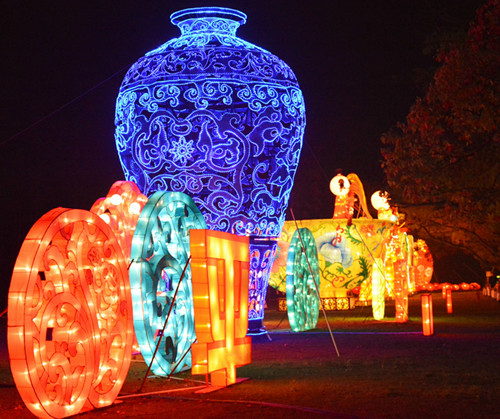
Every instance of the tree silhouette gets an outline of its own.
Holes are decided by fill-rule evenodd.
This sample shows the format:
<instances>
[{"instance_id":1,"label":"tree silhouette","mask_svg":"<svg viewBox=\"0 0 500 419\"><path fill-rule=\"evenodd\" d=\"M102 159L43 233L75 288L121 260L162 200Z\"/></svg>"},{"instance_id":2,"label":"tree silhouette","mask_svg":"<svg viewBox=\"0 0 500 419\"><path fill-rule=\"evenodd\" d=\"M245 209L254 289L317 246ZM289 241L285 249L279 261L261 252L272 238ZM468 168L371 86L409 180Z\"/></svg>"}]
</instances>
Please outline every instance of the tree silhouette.
<instances>
[{"instance_id":1,"label":"tree silhouette","mask_svg":"<svg viewBox=\"0 0 500 419\"><path fill-rule=\"evenodd\" d=\"M466 40L455 47L441 52L437 57L441 65L437 71L425 97L417 99L404 122L382 136L382 165L394 202L398 202L413 233L441 250L459 249L471 255L480 262L484 269L490 269L499 264L500 231L500 1L490 0L478 10L475 21L470 26Z\"/></svg>"}]
</instances>

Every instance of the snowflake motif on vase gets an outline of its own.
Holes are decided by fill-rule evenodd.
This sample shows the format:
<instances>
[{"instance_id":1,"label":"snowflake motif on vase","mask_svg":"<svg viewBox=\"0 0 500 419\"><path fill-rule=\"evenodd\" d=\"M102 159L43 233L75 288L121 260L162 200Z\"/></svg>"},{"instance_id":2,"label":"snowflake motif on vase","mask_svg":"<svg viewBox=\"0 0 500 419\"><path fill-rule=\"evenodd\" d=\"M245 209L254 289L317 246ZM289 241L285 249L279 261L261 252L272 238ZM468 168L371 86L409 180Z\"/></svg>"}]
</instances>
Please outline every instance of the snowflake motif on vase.
<instances>
[{"instance_id":1,"label":"snowflake motif on vase","mask_svg":"<svg viewBox=\"0 0 500 419\"><path fill-rule=\"evenodd\" d=\"M192 159L193 152L195 151L193 144L193 140L187 142L184 137L181 136L177 142L173 142L171 150L173 157L174 163L179 161L181 166L186 166L188 161Z\"/></svg>"},{"instance_id":2,"label":"snowflake motif on vase","mask_svg":"<svg viewBox=\"0 0 500 419\"><path fill-rule=\"evenodd\" d=\"M247 20L245 14L235 10L223 8L193 8L173 13L170 20L181 29L181 36L169 41L147 54L131 67L122 83L116 105L116 144L126 179L135 182L143 193L149 196L156 191L179 191L191 196L203 214L210 229L242 235L276 238L280 235L291 190L300 155L305 124L305 107L303 97L294 73L286 63L271 53L236 36L237 28Z\"/></svg>"}]
</instances>

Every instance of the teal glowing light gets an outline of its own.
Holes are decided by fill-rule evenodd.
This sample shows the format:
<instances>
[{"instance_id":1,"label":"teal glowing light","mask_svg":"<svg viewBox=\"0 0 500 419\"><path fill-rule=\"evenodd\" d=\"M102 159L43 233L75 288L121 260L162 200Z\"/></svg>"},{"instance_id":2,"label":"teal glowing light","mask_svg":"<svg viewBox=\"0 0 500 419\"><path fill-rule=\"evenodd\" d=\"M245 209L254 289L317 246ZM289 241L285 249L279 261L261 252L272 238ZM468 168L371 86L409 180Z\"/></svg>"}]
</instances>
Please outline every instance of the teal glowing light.
<instances>
[{"instance_id":1,"label":"teal glowing light","mask_svg":"<svg viewBox=\"0 0 500 419\"><path fill-rule=\"evenodd\" d=\"M317 252L315 240L310 230L305 227L295 231L290 244L287 261L286 276L286 285L287 307L289 322L293 331L298 332L314 328L317 323L319 312L319 298L318 294L319 280L319 268Z\"/></svg>"},{"instance_id":2,"label":"teal glowing light","mask_svg":"<svg viewBox=\"0 0 500 419\"><path fill-rule=\"evenodd\" d=\"M206 224L201 213L189 196L178 192L156 192L150 198L141 213L133 239L131 255L132 263L129 271L132 294L135 333L144 359L150 365L168 314L171 310L170 316L151 370L158 375L165 375L191 367L190 347L195 338L191 274L190 265L186 270L175 300L173 298L184 268L189 258L189 230L194 229L207 229Z\"/></svg>"}]
</instances>

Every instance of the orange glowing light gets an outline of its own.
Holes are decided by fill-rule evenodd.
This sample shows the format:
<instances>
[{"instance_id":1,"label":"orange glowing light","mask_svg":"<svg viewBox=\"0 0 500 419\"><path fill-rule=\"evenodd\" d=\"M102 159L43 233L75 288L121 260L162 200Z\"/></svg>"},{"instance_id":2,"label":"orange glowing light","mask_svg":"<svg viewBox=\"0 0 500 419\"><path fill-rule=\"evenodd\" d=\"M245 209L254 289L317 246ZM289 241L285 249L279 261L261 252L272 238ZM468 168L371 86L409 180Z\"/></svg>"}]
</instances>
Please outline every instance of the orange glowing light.
<instances>
[{"instance_id":1,"label":"orange glowing light","mask_svg":"<svg viewBox=\"0 0 500 419\"><path fill-rule=\"evenodd\" d=\"M453 312L452 301L452 290L451 288L447 288L446 291L446 299L447 313L451 314Z\"/></svg>"},{"instance_id":2,"label":"orange glowing light","mask_svg":"<svg viewBox=\"0 0 500 419\"><path fill-rule=\"evenodd\" d=\"M110 405L118 395L129 369L133 331L131 298L125 259L114 234L103 220L89 211L57 208L42 216L30 230L22 246L14 268L8 296L8 349L12 374L17 388L28 409L38 417L66 417L92 408Z\"/></svg>"},{"instance_id":3,"label":"orange glowing light","mask_svg":"<svg viewBox=\"0 0 500 419\"><path fill-rule=\"evenodd\" d=\"M190 234L191 262L195 327L197 342L192 345L192 374L211 374L211 386L224 387L236 383L236 367L251 363L251 338L246 336L248 324L249 241L248 237L233 235L229 233L207 230L191 230Z\"/></svg>"},{"instance_id":4,"label":"orange glowing light","mask_svg":"<svg viewBox=\"0 0 500 419\"><path fill-rule=\"evenodd\" d=\"M93 205L90 211L98 215L111 227L121 246L128 263L130 263L131 245L136 226L141 212L148 200L146 196L142 194L135 183L128 181L117 181L111 187L108 193L107 197L98 199Z\"/></svg>"},{"instance_id":5,"label":"orange glowing light","mask_svg":"<svg viewBox=\"0 0 500 419\"><path fill-rule=\"evenodd\" d=\"M90 211L98 215L110 226L118 241L121 247L126 260L127 266L131 263L131 247L134 234L141 212L148 200L147 196L142 194L136 184L130 181L116 181L111 187L106 197L97 199L91 208ZM140 348L134 333L133 353L136 354L140 353Z\"/></svg>"},{"instance_id":6,"label":"orange glowing light","mask_svg":"<svg viewBox=\"0 0 500 419\"><path fill-rule=\"evenodd\" d=\"M414 255L415 279L416 288L423 289L426 285L430 283L433 273L433 259L429 249L425 241L419 238L415 243L414 248Z\"/></svg>"},{"instance_id":7,"label":"orange glowing light","mask_svg":"<svg viewBox=\"0 0 500 419\"><path fill-rule=\"evenodd\" d=\"M423 335L430 336L434 334L433 325L433 315L432 298L432 294L422 294L421 297L422 321Z\"/></svg>"}]
</instances>

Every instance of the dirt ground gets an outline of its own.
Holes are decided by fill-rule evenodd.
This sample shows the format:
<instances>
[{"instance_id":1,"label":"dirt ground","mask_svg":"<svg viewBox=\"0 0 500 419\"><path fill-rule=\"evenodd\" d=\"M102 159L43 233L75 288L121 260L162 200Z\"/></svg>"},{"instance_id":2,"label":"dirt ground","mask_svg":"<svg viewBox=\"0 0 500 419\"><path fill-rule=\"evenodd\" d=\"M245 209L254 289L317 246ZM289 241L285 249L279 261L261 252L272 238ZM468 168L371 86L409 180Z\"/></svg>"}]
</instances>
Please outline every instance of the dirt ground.
<instances>
[{"instance_id":1,"label":"dirt ground","mask_svg":"<svg viewBox=\"0 0 500 419\"><path fill-rule=\"evenodd\" d=\"M208 394L198 394L191 388L204 385L204 377L185 372L168 381L160 377L149 377L141 395L137 395L147 368L140 355L134 359L120 396L115 405L77 415L83 419L102 417L171 417L177 415L183 418L300 418L311 417L358 418L500 418L500 303L475 291L453 293L453 314L448 314L441 293L433 293L435 335L428 337L422 335L419 294L411 297L408 324L394 323L394 305L388 302L385 321L373 321L370 307L359 307L354 310L328 313L328 320L334 335L332 340L322 313L316 330L297 334L290 331L286 315L269 306L265 321L270 339L255 339L252 346L252 364L238 368L238 377L249 378L241 383ZM6 346L6 320L4 316L0 321L0 417L27 418L33 417L24 405L14 384L10 371ZM143 394L170 390L165 393ZM334 342L340 353L337 357Z\"/></svg>"}]
</instances>

